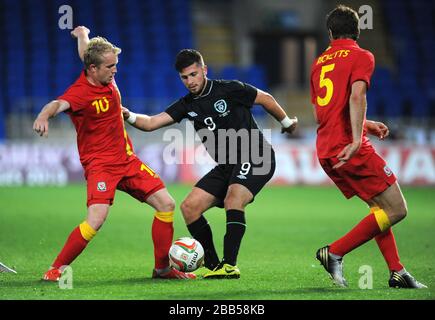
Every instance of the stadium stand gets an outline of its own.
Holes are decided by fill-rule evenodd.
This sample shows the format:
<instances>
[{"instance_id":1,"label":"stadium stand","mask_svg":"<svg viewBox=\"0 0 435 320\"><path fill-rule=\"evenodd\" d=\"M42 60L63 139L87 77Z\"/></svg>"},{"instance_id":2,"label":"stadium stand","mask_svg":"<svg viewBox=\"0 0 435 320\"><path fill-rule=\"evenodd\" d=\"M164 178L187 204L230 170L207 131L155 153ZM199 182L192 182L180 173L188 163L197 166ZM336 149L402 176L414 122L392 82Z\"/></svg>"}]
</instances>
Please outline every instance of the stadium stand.
<instances>
[{"instance_id":1,"label":"stadium stand","mask_svg":"<svg viewBox=\"0 0 435 320\"><path fill-rule=\"evenodd\" d=\"M401 118L412 117L418 119L428 119L435 115L435 71L430 57L435 47L435 28L434 23L435 3L431 1L417 0L413 1L399 0L380 1L384 12L387 29L389 33L396 66L395 70L386 69L381 66L377 67L373 79L374 86L369 95L369 114L386 118Z\"/></svg>"},{"instance_id":2,"label":"stadium stand","mask_svg":"<svg viewBox=\"0 0 435 320\"><path fill-rule=\"evenodd\" d=\"M124 50L120 57L120 65L116 80L123 95L123 102L137 112L154 113L161 111L165 106L186 93L173 69L173 59L180 48L195 47L192 0L145 0L129 0L121 2L113 0L98 0L94 1L72 0L67 3L73 8L73 25L87 25L91 30L91 36L102 35ZM71 41L70 30L62 30L58 27L59 7L64 4L61 0L40 1L36 6L32 0L1 0L0 5L0 25L6 46L0 57L0 81L2 85L0 96L0 140L6 137L6 118L13 113L27 113L33 117L41 108L41 104L60 95L77 77L82 64L77 56L75 41ZM435 116L435 70L431 55L435 48L435 2L420 0L411 1L401 0L387 0L378 2L382 8L395 62L395 67L377 66L372 80L374 84L368 95L368 116L383 119L411 117L424 120ZM221 79L238 79L252 84L265 90L269 90L263 66L257 65L245 66L227 65L219 68L210 67L209 77ZM254 114L259 117L265 114L262 108L254 108Z\"/></svg>"}]
</instances>

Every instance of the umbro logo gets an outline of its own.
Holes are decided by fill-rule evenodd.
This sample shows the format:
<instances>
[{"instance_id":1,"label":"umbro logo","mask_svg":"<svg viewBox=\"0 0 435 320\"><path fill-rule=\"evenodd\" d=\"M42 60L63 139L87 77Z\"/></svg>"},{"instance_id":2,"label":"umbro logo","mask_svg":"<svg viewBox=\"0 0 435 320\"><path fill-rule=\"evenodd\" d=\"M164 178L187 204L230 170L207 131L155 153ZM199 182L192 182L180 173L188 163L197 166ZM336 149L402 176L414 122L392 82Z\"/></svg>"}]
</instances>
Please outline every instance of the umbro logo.
<instances>
[{"instance_id":1,"label":"umbro logo","mask_svg":"<svg viewBox=\"0 0 435 320\"><path fill-rule=\"evenodd\" d=\"M189 114L188 115L192 117L194 117L198 116L198 114L192 111L187 113Z\"/></svg>"}]
</instances>

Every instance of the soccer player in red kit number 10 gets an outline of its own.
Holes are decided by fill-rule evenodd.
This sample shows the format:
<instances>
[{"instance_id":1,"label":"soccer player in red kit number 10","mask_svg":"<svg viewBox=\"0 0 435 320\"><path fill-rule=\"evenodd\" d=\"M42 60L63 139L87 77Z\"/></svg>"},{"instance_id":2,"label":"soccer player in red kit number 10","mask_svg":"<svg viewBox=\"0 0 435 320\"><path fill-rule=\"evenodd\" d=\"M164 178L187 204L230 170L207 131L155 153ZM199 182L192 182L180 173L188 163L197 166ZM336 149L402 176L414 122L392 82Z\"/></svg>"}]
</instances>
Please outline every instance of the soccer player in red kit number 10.
<instances>
[{"instance_id":1,"label":"soccer player in red kit number 10","mask_svg":"<svg viewBox=\"0 0 435 320\"><path fill-rule=\"evenodd\" d=\"M114 79L117 70L118 54L122 51L103 38L97 37L89 40L88 36L89 30L84 27L77 27L71 34L78 39L79 54L85 65L85 69L75 83L68 88L65 93L44 107L34 122L33 129L42 136L48 134L48 119L62 112L67 112L76 128L78 149L87 184L87 218L72 231L63 248L48 271L44 275L43 279L49 281L58 281L65 266L69 265L81 253L103 224L109 212L109 208L113 202L116 189L124 191L140 201L147 203L156 210L152 228L152 237L154 245L155 265L152 278L183 279L194 279L196 275L181 272L169 266L168 252L173 238L173 214L175 203L157 174L136 156L125 128L121 108L121 97Z\"/></svg>"},{"instance_id":2,"label":"soccer player in red kit number 10","mask_svg":"<svg viewBox=\"0 0 435 320\"><path fill-rule=\"evenodd\" d=\"M313 62L311 74L311 97L318 125L316 142L319 161L324 170L346 197L350 198L355 195L367 203L370 208L369 214L348 233L336 241L318 250L316 256L336 284L346 287L347 283L343 274L343 256L370 240L374 238L388 265L390 273L389 286L396 288L427 288L409 274L401 263L391 227L407 215L407 206L395 176L375 150L366 135L370 133L383 140L388 134L388 129L383 123L366 120L366 92L370 86L370 79L374 69L374 57L372 53L359 47L356 41L360 33L358 15L352 8L340 5L328 14L326 22L331 42L329 47Z\"/></svg>"}]
</instances>

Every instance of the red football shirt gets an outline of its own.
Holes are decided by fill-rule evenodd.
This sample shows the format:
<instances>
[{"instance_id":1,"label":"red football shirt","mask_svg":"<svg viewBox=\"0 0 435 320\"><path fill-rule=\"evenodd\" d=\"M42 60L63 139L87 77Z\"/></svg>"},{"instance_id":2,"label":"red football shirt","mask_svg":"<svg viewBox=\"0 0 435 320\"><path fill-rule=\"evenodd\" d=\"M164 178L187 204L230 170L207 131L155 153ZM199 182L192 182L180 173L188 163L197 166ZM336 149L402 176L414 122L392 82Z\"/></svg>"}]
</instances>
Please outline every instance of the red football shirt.
<instances>
[{"instance_id":1,"label":"red football shirt","mask_svg":"<svg viewBox=\"0 0 435 320\"><path fill-rule=\"evenodd\" d=\"M124 126L124 122L122 116L120 94L114 80L109 84L105 86L96 86L90 83L86 78L84 70L78 79L67 89L65 93L57 98L69 102L71 108L66 111L69 115L75 127L77 134L77 141L80 160L85 170L99 168L107 166L115 166L122 165L132 160L134 152L132 145Z\"/></svg>"},{"instance_id":2,"label":"red football shirt","mask_svg":"<svg viewBox=\"0 0 435 320\"><path fill-rule=\"evenodd\" d=\"M352 83L358 80L366 81L368 88L370 85L370 79L374 69L375 61L372 53L359 47L355 40L347 39L338 39L332 41L329 47L314 61L311 71L311 100L314 106L319 123L317 131L317 153L319 158L329 158L334 157L348 144L352 142L352 133L350 117L349 101ZM366 130L364 130L360 152L365 153L374 152L374 149L366 135Z\"/></svg>"}]
</instances>

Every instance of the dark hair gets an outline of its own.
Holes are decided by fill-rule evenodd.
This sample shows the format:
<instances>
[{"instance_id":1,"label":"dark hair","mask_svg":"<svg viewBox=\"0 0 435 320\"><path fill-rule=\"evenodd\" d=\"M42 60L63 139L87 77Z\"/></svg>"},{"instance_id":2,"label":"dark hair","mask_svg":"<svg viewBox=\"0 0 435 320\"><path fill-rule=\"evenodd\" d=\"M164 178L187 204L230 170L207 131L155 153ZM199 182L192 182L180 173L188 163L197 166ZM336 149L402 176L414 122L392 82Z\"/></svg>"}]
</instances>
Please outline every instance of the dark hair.
<instances>
[{"instance_id":1,"label":"dark hair","mask_svg":"<svg viewBox=\"0 0 435 320\"><path fill-rule=\"evenodd\" d=\"M204 66L204 62L201 53L196 50L192 49L183 49L177 54L175 64L175 69L179 72L180 72L185 68L197 62L200 66Z\"/></svg>"},{"instance_id":2,"label":"dark hair","mask_svg":"<svg viewBox=\"0 0 435 320\"><path fill-rule=\"evenodd\" d=\"M333 39L346 38L350 38L354 40L358 39L360 33L359 26L359 17L356 11L349 7L343 5L339 5L329 13L326 18L326 25L328 30L331 30Z\"/></svg>"}]
</instances>

